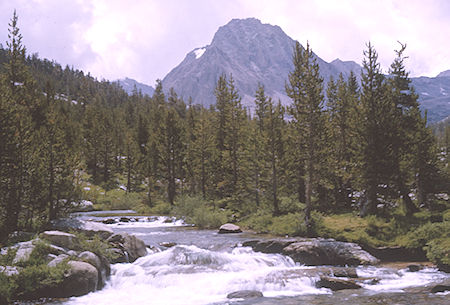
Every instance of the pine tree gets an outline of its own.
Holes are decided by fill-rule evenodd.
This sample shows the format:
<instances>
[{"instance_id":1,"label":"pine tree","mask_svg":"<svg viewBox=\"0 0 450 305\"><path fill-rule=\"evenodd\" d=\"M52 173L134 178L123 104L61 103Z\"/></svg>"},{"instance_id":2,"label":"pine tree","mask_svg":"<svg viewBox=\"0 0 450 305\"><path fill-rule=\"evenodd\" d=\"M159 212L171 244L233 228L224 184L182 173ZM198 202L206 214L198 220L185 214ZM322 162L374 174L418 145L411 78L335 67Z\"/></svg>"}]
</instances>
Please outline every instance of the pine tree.
<instances>
[{"instance_id":1,"label":"pine tree","mask_svg":"<svg viewBox=\"0 0 450 305\"><path fill-rule=\"evenodd\" d=\"M311 218L312 204L312 197L316 184L318 180L317 173L324 145L323 137L323 133L325 129L325 123L323 109L323 97L322 93L323 89L323 80L320 76L318 63L311 50L308 43L306 50L304 50L297 41L294 51L293 60L294 70L289 75L289 82L286 86L286 91L288 95L292 100L292 105L289 109L299 140L299 145L298 149L302 152L302 159L304 160L305 180L305 221L308 236L312 234L312 222Z\"/></svg>"},{"instance_id":2,"label":"pine tree","mask_svg":"<svg viewBox=\"0 0 450 305\"><path fill-rule=\"evenodd\" d=\"M181 182L183 178L181 170L184 157L183 128L179 114L174 106L176 103L172 101L172 105L168 107L164 116L164 121L161 127L162 128L161 137L161 156L164 167L164 176L167 182L167 194L169 202L172 206L174 204L176 193L176 183L178 179ZM168 99L173 101L177 98L173 90Z\"/></svg>"},{"instance_id":3,"label":"pine tree","mask_svg":"<svg viewBox=\"0 0 450 305\"><path fill-rule=\"evenodd\" d=\"M284 108L279 101L275 106L270 98L268 106L267 129L266 148L267 146L268 157L270 168L270 173L269 186L271 197L270 195L273 208L273 214L276 215L280 214L279 201L279 195L280 184L279 182L281 174L281 168L283 164L285 154L284 133L286 126L284 118Z\"/></svg>"},{"instance_id":4,"label":"pine tree","mask_svg":"<svg viewBox=\"0 0 450 305\"><path fill-rule=\"evenodd\" d=\"M379 194L389 181L390 171L391 150L389 146L389 138L388 134L391 122L390 120L392 107L390 107L390 102L386 94L387 91L384 77L381 70L377 53L369 42L367 51L364 51L363 67L361 85L361 105L362 119L360 133L361 140L360 149L360 169L362 176L362 183L365 189L365 200L361 205L360 216L365 216L371 214L376 214Z\"/></svg>"},{"instance_id":5,"label":"pine tree","mask_svg":"<svg viewBox=\"0 0 450 305\"><path fill-rule=\"evenodd\" d=\"M2 80L4 92L2 96L3 102L3 107L7 109L3 119L8 124L3 129L10 134L5 139L5 151L1 153L3 162L2 167L5 167L3 181L6 193L2 194L5 207L5 216L2 231L4 238L8 233L17 229L19 224L19 217L23 206L31 200L29 189L33 173L31 169L33 158L37 155L32 151L37 148L32 146L33 134L34 126L37 122L32 119L37 109L35 84L26 65L25 48L22 44L22 36L17 25L18 19L15 10L13 16L9 24L8 35L9 41L7 42L8 52L8 60L5 65L5 73ZM14 139L11 139L10 135L14 135Z\"/></svg>"},{"instance_id":6,"label":"pine tree","mask_svg":"<svg viewBox=\"0 0 450 305\"><path fill-rule=\"evenodd\" d=\"M218 180L213 176L218 174L216 167L219 162L218 152L215 145L215 140L216 142L214 124L213 120L214 116L205 109L201 108L198 120L193 131L195 140L192 144L193 163L192 167L196 178L199 182L200 190L203 198L212 197L214 193L213 190L214 188L213 183Z\"/></svg>"},{"instance_id":7,"label":"pine tree","mask_svg":"<svg viewBox=\"0 0 450 305\"><path fill-rule=\"evenodd\" d=\"M414 92L408 74L405 69L404 62L405 57L403 55L406 45L401 44L401 49L396 52L397 56L391 65L390 70L389 87L390 97L392 100L392 118L391 123L392 125L390 135L392 154L392 180L401 196L406 213L406 215L410 215L418 210L409 196L410 188L406 185L413 166L410 161L412 160L410 153L413 144L413 140L416 133L414 129L420 126L413 121L417 118L416 114L420 113L418 100L418 96Z\"/></svg>"},{"instance_id":8,"label":"pine tree","mask_svg":"<svg viewBox=\"0 0 450 305\"><path fill-rule=\"evenodd\" d=\"M347 83L344 79L341 73L336 83L331 79L327 87L327 95L328 99L327 103L329 116L329 132L328 139L330 151L329 156L329 167L331 171L330 176L334 185L335 194L334 199L337 208L349 208L351 196L351 183L355 175L354 170L356 143L355 143L357 124L356 125L357 111L357 83L356 78L352 72Z\"/></svg>"}]
</instances>

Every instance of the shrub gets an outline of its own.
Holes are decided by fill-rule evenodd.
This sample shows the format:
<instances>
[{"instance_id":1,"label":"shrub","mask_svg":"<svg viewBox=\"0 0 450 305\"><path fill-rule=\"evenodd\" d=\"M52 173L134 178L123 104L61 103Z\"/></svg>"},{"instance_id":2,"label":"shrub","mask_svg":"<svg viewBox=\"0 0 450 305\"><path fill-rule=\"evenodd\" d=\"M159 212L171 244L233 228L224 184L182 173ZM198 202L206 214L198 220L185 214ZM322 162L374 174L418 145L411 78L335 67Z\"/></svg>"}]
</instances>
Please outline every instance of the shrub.
<instances>
[{"instance_id":1,"label":"shrub","mask_svg":"<svg viewBox=\"0 0 450 305\"><path fill-rule=\"evenodd\" d=\"M99 196L96 202L96 207L105 210L111 210L136 209L143 201L143 194L137 193L126 193L125 191L116 189L106 192L105 195Z\"/></svg>"},{"instance_id":2,"label":"shrub","mask_svg":"<svg viewBox=\"0 0 450 305\"><path fill-rule=\"evenodd\" d=\"M47 263L47 255L51 252L51 248L49 243L47 241L39 240L35 240L37 241L33 241L33 245L35 246L30 255L29 259L24 261L18 262L17 265L23 267L35 266L45 264Z\"/></svg>"},{"instance_id":3,"label":"shrub","mask_svg":"<svg viewBox=\"0 0 450 305\"><path fill-rule=\"evenodd\" d=\"M408 233L402 241L402 245L408 248L422 248L426 246L430 241L437 239L450 238L450 222L444 222L440 223L428 223L419 227L416 229Z\"/></svg>"},{"instance_id":4,"label":"shrub","mask_svg":"<svg viewBox=\"0 0 450 305\"><path fill-rule=\"evenodd\" d=\"M275 217L273 218L272 223L269 227L269 232L276 235L288 235L290 236L305 235L306 231L306 227L303 220L303 215L299 213L291 213L286 215Z\"/></svg>"},{"instance_id":5,"label":"shrub","mask_svg":"<svg viewBox=\"0 0 450 305\"><path fill-rule=\"evenodd\" d=\"M427 258L434 263L439 265L443 264L444 265L450 265L450 238L449 237L443 238L434 239L427 243L427 244L424 248L426 252Z\"/></svg>"},{"instance_id":6,"label":"shrub","mask_svg":"<svg viewBox=\"0 0 450 305\"><path fill-rule=\"evenodd\" d=\"M13 281L13 278L2 273L0 273L0 304L10 304L12 300L14 292L17 288L15 281Z\"/></svg>"},{"instance_id":7,"label":"shrub","mask_svg":"<svg viewBox=\"0 0 450 305\"><path fill-rule=\"evenodd\" d=\"M13 287L15 287L15 298L20 299L32 299L40 296L39 292L45 289L57 287L64 279L64 275L69 269L67 262L63 262L55 267L50 267L46 264L35 265L31 265L23 269L18 275L12 276L12 280L14 281Z\"/></svg>"},{"instance_id":8,"label":"shrub","mask_svg":"<svg viewBox=\"0 0 450 305\"><path fill-rule=\"evenodd\" d=\"M162 202L157 202L153 208L150 208L150 210L151 214L162 215L168 215L172 213L172 207L169 203L160 201Z\"/></svg>"},{"instance_id":9,"label":"shrub","mask_svg":"<svg viewBox=\"0 0 450 305\"><path fill-rule=\"evenodd\" d=\"M4 255L0 255L0 267L1 265L5 266L12 265L12 263L15 257L17 252L17 248L10 248L12 247L8 248L7 253Z\"/></svg>"},{"instance_id":10,"label":"shrub","mask_svg":"<svg viewBox=\"0 0 450 305\"><path fill-rule=\"evenodd\" d=\"M279 204L280 213L282 214L297 213L304 210L306 206L304 205L306 204L301 203L296 199L292 197L280 197Z\"/></svg>"},{"instance_id":11,"label":"shrub","mask_svg":"<svg viewBox=\"0 0 450 305\"><path fill-rule=\"evenodd\" d=\"M258 215L248 217L245 221L242 222L242 225L246 227L259 233L269 233L269 228L272 224L273 218L271 214L267 213L263 213L261 214L256 214Z\"/></svg>"},{"instance_id":12,"label":"shrub","mask_svg":"<svg viewBox=\"0 0 450 305\"><path fill-rule=\"evenodd\" d=\"M200 228L219 228L223 224L227 222L228 216L226 212L221 210L215 210L209 207L197 207L194 211L192 216L188 218L188 221L191 220L193 224L194 224Z\"/></svg>"},{"instance_id":13,"label":"shrub","mask_svg":"<svg viewBox=\"0 0 450 305\"><path fill-rule=\"evenodd\" d=\"M78 232L72 232L72 234L76 235L79 243L79 250L92 252L98 256L108 258L106 259L112 260L118 257L114 253L107 250L111 247L108 242L102 239L97 235L95 235L91 238L88 238L85 234Z\"/></svg>"}]
</instances>

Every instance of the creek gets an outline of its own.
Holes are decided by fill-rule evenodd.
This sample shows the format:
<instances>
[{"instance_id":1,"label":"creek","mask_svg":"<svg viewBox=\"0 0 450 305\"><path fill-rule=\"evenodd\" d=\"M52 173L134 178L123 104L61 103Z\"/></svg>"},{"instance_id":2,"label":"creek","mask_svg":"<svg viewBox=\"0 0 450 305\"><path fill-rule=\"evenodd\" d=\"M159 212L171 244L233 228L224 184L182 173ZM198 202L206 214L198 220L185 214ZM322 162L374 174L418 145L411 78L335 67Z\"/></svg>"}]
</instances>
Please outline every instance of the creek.
<instances>
[{"instance_id":1,"label":"creek","mask_svg":"<svg viewBox=\"0 0 450 305\"><path fill-rule=\"evenodd\" d=\"M324 267L304 266L283 255L258 253L247 247L238 246L247 240L265 238L258 235L249 233L231 234L217 234L217 231L196 229L180 220L171 219L167 217L140 217L128 216L133 221L119 222L120 217L116 217L118 222L108 225L116 232L127 232L140 238L149 246L148 255L140 258L132 264L112 264L112 274L105 288L87 295L48 304L71 305L118 305L128 304L177 305L262 304L266 305L315 304L448 304L449 293L430 293L430 287L437 284L450 282L450 275L433 268L425 268L417 272L385 266L361 266L356 268L357 276L375 280L369 280L362 284L363 288L333 292L327 288L315 288L315 282L319 280L319 273L314 272ZM249 299L227 299L227 294L242 290L257 290L262 292L265 297ZM98 214L85 214L79 217L99 220L111 218ZM171 243L170 247L163 247L164 243Z\"/></svg>"}]
</instances>

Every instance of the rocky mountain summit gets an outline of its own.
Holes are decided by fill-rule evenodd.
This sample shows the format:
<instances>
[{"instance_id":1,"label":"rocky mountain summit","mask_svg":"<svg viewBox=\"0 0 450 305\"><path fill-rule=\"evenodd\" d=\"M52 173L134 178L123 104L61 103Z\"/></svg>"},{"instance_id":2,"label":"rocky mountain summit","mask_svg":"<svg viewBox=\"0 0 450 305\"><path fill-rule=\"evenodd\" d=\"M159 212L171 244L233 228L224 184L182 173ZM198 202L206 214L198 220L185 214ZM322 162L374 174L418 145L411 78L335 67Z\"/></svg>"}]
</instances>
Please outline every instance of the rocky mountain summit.
<instances>
[{"instance_id":1,"label":"rocky mountain summit","mask_svg":"<svg viewBox=\"0 0 450 305\"><path fill-rule=\"evenodd\" d=\"M285 84L288 74L292 69L292 53L295 41L283 32L280 27L261 23L258 19L250 18L248 19L234 19L224 26L220 27L216 33L210 45L196 49L187 54L186 58L163 79L163 87L167 89L173 87L178 94L186 100L191 96L195 104L211 105L215 103L214 89L221 74L232 75L236 86L243 100L243 105L252 106L253 98L259 83L264 85L268 95L285 103L290 103L285 91ZM347 62L337 59L329 64L317 56L322 76L326 83L330 76L337 78L340 72L347 76L353 70L359 76L361 67L354 62Z\"/></svg>"}]
</instances>

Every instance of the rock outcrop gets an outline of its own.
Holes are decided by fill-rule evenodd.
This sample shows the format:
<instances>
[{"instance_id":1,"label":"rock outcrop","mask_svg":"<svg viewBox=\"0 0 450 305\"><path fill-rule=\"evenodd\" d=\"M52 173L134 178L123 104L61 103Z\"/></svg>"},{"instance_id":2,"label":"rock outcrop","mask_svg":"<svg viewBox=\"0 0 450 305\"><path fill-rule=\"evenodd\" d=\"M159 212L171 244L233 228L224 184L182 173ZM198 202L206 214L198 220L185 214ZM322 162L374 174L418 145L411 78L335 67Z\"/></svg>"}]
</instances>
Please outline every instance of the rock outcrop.
<instances>
[{"instance_id":1,"label":"rock outcrop","mask_svg":"<svg viewBox=\"0 0 450 305\"><path fill-rule=\"evenodd\" d=\"M263 293L259 291L253 290L240 290L242 291L238 291L228 294L227 297L229 299L245 299L252 298L263 297Z\"/></svg>"},{"instance_id":2,"label":"rock outcrop","mask_svg":"<svg viewBox=\"0 0 450 305\"><path fill-rule=\"evenodd\" d=\"M247 246L251 247L256 251L267 253L279 253L289 256L295 261L307 265L327 265L342 266L369 265L378 263L380 261L367 252L361 249L359 245L353 243L341 242L332 239L308 238L300 239L279 239L260 241L256 240L244 242L242 246Z\"/></svg>"}]
</instances>

